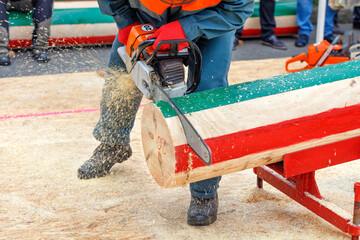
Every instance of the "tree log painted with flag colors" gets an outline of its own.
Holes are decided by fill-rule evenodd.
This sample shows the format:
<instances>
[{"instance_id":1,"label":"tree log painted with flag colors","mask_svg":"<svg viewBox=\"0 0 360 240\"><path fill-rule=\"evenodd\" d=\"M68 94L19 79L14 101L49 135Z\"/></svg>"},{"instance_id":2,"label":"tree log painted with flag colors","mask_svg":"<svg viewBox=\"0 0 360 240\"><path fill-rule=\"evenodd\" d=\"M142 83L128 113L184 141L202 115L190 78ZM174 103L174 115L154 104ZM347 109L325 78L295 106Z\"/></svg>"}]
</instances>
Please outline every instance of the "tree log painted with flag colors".
<instances>
[{"instance_id":1,"label":"tree log painted with flag colors","mask_svg":"<svg viewBox=\"0 0 360 240\"><path fill-rule=\"evenodd\" d=\"M190 148L187 144L185 135L180 122L174 111L168 103L162 101L147 104L143 111L141 127L142 142L144 153L148 167L155 181L161 186L167 188L181 185L239 171L281 161L285 154L354 137L360 136L360 60L348 62L270 78L192 94L173 99L198 131L211 150L212 154L212 165L206 166Z\"/></svg>"},{"instance_id":2,"label":"tree log painted with flag colors","mask_svg":"<svg viewBox=\"0 0 360 240\"><path fill-rule=\"evenodd\" d=\"M52 46L82 45L105 44L110 44L113 42L118 29L111 16L103 15L100 11L98 4L95 0L82 0L72 1L56 0L54 5L49 43ZM31 46L31 38L33 30L33 24L31 16L32 13L22 13L11 11L9 14L10 48L26 48ZM296 1L276 1L275 10L274 14L277 25L274 31L276 35L288 35L297 34L298 29L296 21ZM261 31L259 13L259 2L256 2L253 16L246 21L244 28L243 37L249 37L260 36Z\"/></svg>"}]
</instances>

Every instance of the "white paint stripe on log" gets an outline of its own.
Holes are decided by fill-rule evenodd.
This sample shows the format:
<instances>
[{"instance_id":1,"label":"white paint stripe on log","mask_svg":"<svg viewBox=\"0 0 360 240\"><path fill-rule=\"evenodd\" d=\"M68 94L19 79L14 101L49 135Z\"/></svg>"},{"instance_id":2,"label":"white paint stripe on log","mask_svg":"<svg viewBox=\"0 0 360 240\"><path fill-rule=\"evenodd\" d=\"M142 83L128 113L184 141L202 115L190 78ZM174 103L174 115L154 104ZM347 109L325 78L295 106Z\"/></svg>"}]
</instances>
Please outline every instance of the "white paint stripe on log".
<instances>
[{"instance_id":1,"label":"white paint stripe on log","mask_svg":"<svg viewBox=\"0 0 360 240\"><path fill-rule=\"evenodd\" d=\"M285 16L281 16L275 17L276 25L277 28L290 27L295 27L297 26L296 17L295 15L289 15ZM254 18L248 18L245 23L244 25L244 29L259 29L261 28L260 23L260 18L258 17Z\"/></svg>"},{"instance_id":2,"label":"white paint stripe on log","mask_svg":"<svg viewBox=\"0 0 360 240\"><path fill-rule=\"evenodd\" d=\"M205 139L230 134L232 133L269 125L306 116L310 116L336 108L342 108L346 106L356 105L360 103L360 77L358 77L339 81L273 95L210 109L192 113L186 115L199 133ZM177 117L166 118L166 120L173 139L174 146L185 144L187 142L180 122Z\"/></svg>"},{"instance_id":3,"label":"white paint stripe on log","mask_svg":"<svg viewBox=\"0 0 360 240\"><path fill-rule=\"evenodd\" d=\"M54 9L71 9L88 8L99 8L97 1L59 1L55 1L54 4Z\"/></svg>"}]
</instances>

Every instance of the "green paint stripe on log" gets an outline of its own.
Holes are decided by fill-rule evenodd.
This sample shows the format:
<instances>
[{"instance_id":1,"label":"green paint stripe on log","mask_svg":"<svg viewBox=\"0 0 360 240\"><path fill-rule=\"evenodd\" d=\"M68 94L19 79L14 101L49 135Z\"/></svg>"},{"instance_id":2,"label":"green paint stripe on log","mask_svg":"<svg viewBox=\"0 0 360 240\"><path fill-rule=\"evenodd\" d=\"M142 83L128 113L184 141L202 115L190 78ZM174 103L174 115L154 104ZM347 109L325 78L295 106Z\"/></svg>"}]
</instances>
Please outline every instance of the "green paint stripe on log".
<instances>
[{"instance_id":1,"label":"green paint stripe on log","mask_svg":"<svg viewBox=\"0 0 360 240\"><path fill-rule=\"evenodd\" d=\"M277 1L275 5L275 11L274 13L275 17L292 15L296 15L296 8L297 2L295 1ZM259 9L259 2L256 2L255 5L254 12L251 18L259 17L260 16Z\"/></svg>"},{"instance_id":2,"label":"green paint stripe on log","mask_svg":"<svg viewBox=\"0 0 360 240\"><path fill-rule=\"evenodd\" d=\"M52 25L71 24L84 24L107 23L113 23L113 18L109 16L101 14L100 10L97 8L81 8L77 9L54 9L53 12ZM22 13L13 11L9 13L10 26L24 26L33 25L32 18L32 14ZM282 2L276 2L275 12L275 16L296 15L296 1L286 1ZM259 17L259 2L255 3L255 8L254 13L251 17Z\"/></svg>"},{"instance_id":3,"label":"green paint stripe on log","mask_svg":"<svg viewBox=\"0 0 360 240\"><path fill-rule=\"evenodd\" d=\"M99 8L79 8L77 9L54 9L53 14L52 21L52 25L75 24L86 24L107 23L113 23L113 17L101 14ZM32 19L32 15L30 14L15 12L10 12L9 17L10 22L10 26L24 26L33 25Z\"/></svg>"},{"instance_id":4,"label":"green paint stripe on log","mask_svg":"<svg viewBox=\"0 0 360 240\"><path fill-rule=\"evenodd\" d=\"M176 98L174 98L174 101L185 114L189 114L200 111L245 101L295 90L305 88L360 76L360 60L355 60L347 62L308 70L259 80L234 85L227 87L200 92ZM170 105L161 101L155 104L159 107L165 118L176 116L175 112Z\"/></svg>"}]
</instances>

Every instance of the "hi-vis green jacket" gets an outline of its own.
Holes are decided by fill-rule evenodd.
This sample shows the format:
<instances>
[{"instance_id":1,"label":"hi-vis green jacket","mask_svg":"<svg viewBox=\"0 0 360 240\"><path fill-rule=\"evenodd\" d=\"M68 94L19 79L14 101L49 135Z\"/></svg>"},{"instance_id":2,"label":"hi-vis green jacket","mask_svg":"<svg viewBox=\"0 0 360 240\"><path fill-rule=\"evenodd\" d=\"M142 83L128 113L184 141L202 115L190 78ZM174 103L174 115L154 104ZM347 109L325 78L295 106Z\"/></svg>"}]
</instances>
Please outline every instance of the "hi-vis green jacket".
<instances>
[{"instance_id":1,"label":"hi-vis green jacket","mask_svg":"<svg viewBox=\"0 0 360 240\"><path fill-rule=\"evenodd\" d=\"M135 22L146 23L151 23L158 27L175 20L179 20L187 38L193 40L200 38L210 39L224 34L228 32L241 27L245 23L246 19L252 15L254 10L254 0L98 0L99 6L102 13L113 17L119 29L121 29Z\"/></svg>"}]
</instances>

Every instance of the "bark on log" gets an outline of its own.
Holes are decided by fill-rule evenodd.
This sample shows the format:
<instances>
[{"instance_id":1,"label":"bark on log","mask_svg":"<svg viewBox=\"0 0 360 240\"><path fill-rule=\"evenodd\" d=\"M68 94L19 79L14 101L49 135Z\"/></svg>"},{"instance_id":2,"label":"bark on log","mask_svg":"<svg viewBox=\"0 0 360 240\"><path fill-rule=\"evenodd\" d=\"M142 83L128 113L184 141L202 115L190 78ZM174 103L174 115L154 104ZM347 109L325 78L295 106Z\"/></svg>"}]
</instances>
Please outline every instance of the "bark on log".
<instances>
[{"instance_id":1,"label":"bark on log","mask_svg":"<svg viewBox=\"0 0 360 240\"><path fill-rule=\"evenodd\" d=\"M173 187L255 167L281 161L284 154L350 138L360 135L360 81L359 60L344 63L236 85L193 94L173 99L186 115L211 149L213 163L207 167L188 146L181 124L172 108L166 102L150 103L144 109L142 119L142 143L147 165L156 182L163 187Z\"/></svg>"}]
</instances>

